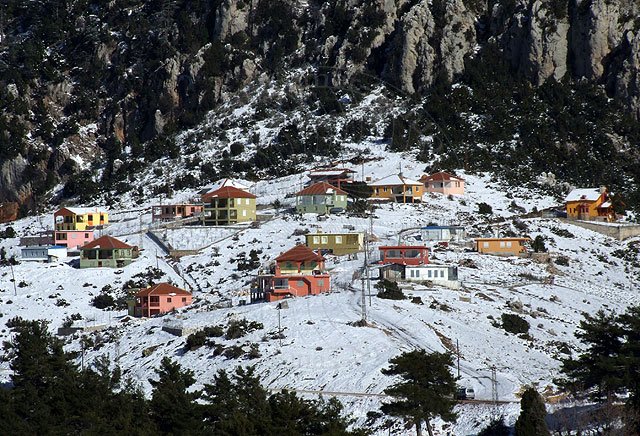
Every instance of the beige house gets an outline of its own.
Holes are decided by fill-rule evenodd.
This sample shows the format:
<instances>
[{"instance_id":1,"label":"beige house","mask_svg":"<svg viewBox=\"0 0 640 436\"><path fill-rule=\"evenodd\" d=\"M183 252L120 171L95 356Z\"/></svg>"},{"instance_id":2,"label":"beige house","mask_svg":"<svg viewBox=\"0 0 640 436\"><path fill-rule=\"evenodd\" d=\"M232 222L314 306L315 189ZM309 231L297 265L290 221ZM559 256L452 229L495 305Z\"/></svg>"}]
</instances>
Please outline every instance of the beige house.
<instances>
[{"instance_id":1,"label":"beige house","mask_svg":"<svg viewBox=\"0 0 640 436\"><path fill-rule=\"evenodd\" d=\"M338 256L356 253L362 251L364 246L364 233L310 233L305 235L306 241L306 246L314 250L326 251Z\"/></svg>"},{"instance_id":2,"label":"beige house","mask_svg":"<svg viewBox=\"0 0 640 436\"><path fill-rule=\"evenodd\" d=\"M252 221L256 221L256 196L244 190L231 186L226 186L204 194L202 198L204 205L204 225L228 225Z\"/></svg>"}]
</instances>

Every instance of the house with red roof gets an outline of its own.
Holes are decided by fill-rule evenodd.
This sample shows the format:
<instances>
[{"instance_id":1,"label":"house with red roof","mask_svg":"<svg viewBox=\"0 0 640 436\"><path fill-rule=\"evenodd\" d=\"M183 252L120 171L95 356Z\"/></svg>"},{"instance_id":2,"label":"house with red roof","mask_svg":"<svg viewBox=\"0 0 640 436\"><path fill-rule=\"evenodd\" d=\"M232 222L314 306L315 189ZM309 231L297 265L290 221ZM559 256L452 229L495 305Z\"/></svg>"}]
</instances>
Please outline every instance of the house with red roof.
<instances>
[{"instance_id":1,"label":"house with red roof","mask_svg":"<svg viewBox=\"0 0 640 436\"><path fill-rule=\"evenodd\" d=\"M219 225L229 225L256 220L256 196L248 191L232 186L224 186L202 195L202 200L204 204L204 224L216 226Z\"/></svg>"},{"instance_id":2,"label":"house with red roof","mask_svg":"<svg viewBox=\"0 0 640 436\"><path fill-rule=\"evenodd\" d=\"M464 195L465 189L465 180L461 178L446 172L437 172L430 175L424 175L418 180L423 183L425 187L425 191L429 193L438 193L446 195Z\"/></svg>"},{"instance_id":3,"label":"house with red roof","mask_svg":"<svg viewBox=\"0 0 640 436\"><path fill-rule=\"evenodd\" d=\"M296 193L296 211L299 213L307 213L328 214L338 212L346 209L347 205L347 192L326 182L318 182Z\"/></svg>"},{"instance_id":4,"label":"house with red roof","mask_svg":"<svg viewBox=\"0 0 640 436\"><path fill-rule=\"evenodd\" d=\"M130 264L138 255L138 248L127 244L111 236L103 236L86 244L80 248L80 268L110 267L115 268L123 267Z\"/></svg>"},{"instance_id":5,"label":"house with red roof","mask_svg":"<svg viewBox=\"0 0 640 436\"><path fill-rule=\"evenodd\" d=\"M190 305L192 302L192 294L185 290L172 285L168 283L160 283L153 286L143 289L136 293L131 315L138 317L148 317L169 312L176 309Z\"/></svg>"},{"instance_id":6,"label":"house with red roof","mask_svg":"<svg viewBox=\"0 0 640 436\"><path fill-rule=\"evenodd\" d=\"M309 180L308 185L312 185L321 182L326 182L340 189L343 184L348 184L354 181L353 175L357 173L353 170L345 168L318 168L310 171L308 174Z\"/></svg>"},{"instance_id":7,"label":"house with red roof","mask_svg":"<svg viewBox=\"0 0 640 436\"><path fill-rule=\"evenodd\" d=\"M323 256L304 245L299 245L283 253L275 259L275 263L268 272L258 276L257 282L258 298L263 298L270 302L290 297L297 297L309 295L316 295L330 290L331 284L330 276L325 269L325 260Z\"/></svg>"}]
</instances>

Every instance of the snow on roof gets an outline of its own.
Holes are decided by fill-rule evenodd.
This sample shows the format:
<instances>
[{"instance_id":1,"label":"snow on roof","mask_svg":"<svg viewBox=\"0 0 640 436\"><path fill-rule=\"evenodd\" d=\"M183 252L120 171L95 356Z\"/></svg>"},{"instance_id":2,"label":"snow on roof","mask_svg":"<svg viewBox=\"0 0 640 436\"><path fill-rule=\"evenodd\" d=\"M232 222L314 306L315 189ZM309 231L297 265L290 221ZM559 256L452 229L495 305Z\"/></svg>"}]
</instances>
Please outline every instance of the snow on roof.
<instances>
[{"instance_id":1,"label":"snow on roof","mask_svg":"<svg viewBox=\"0 0 640 436\"><path fill-rule=\"evenodd\" d=\"M601 194L600 188L583 188L579 189L575 189L570 192L565 198L565 202L585 200L588 201L596 201L600 197L602 193Z\"/></svg>"},{"instance_id":2,"label":"snow on roof","mask_svg":"<svg viewBox=\"0 0 640 436\"><path fill-rule=\"evenodd\" d=\"M213 192L220 189L224 187L232 187L243 190L249 190L250 186L242 182L235 180L230 179L226 178L215 183L212 187L207 190L207 193Z\"/></svg>"},{"instance_id":3,"label":"snow on roof","mask_svg":"<svg viewBox=\"0 0 640 436\"><path fill-rule=\"evenodd\" d=\"M356 173L353 170L344 168L329 168L327 169L316 169L309 172L309 177L316 176L335 176L342 175L346 173Z\"/></svg>"},{"instance_id":4,"label":"snow on roof","mask_svg":"<svg viewBox=\"0 0 640 436\"><path fill-rule=\"evenodd\" d=\"M107 212L96 207L95 208L87 207L64 207L59 210L55 213L60 213L61 211L66 210L76 215L82 215L90 213L103 213Z\"/></svg>"},{"instance_id":5,"label":"snow on roof","mask_svg":"<svg viewBox=\"0 0 640 436\"><path fill-rule=\"evenodd\" d=\"M422 183L405 177L400 174L395 174L383 178L373 182L369 183L369 186L392 186L411 185L415 186L416 185L420 186Z\"/></svg>"},{"instance_id":6,"label":"snow on roof","mask_svg":"<svg viewBox=\"0 0 640 436\"><path fill-rule=\"evenodd\" d=\"M328 183L324 182L318 182L296 193L296 196L312 195L331 194L335 192L336 194L347 195L346 192Z\"/></svg>"},{"instance_id":7,"label":"snow on roof","mask_svg":"<svg viewBox=\"0 0 640 436\"><path fill-rule=\"evenodd\" d=\"M609 201L603 203L599 206L597 207L601 208L608 208L612 206L612 203Z\"/></svg>"}]
</instances>

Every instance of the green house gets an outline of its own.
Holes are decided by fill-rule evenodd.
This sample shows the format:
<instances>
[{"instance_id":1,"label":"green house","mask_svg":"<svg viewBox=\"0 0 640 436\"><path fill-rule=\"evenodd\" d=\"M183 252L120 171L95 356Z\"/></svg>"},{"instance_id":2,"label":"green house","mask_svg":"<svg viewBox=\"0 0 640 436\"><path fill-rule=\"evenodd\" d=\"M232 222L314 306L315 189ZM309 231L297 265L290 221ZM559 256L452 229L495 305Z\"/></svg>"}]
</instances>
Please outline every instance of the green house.
<instances>
[{"instance_id":1,"label":"green house","mask_svg":"<svg viewBox=\"0 0 640 436\"><path fill-rule=\"evenodd\" d=\"M296 193L296 211L299 213L306 213L329 214L333 211L346 209L347 205L347 193L344 191L325 182L318 182Z\"/></svg>"},{"instance_id":2,"label":"green house","mask_svg":"<svg viewBox=\"0 0 640 436\"><path fill-rule=\"evenodd\" d=\"M202 198L204 203L204 224L216 226L219 225L230 225L243 222L256 221L256 196L244 190L231 186L225 186L214 191L204 194Z\"/></svg>"},{"instance_id":3,"label":"green house","mask_svg":"<svg viewBox=\"0 0 640 436\"><path fill-rule=\"evenodd\" d=\"M118 240L110 236L103 236L85 245L80 248L80 268L110 267L115 268L123 267L130 264L133 260L138 255L138 251L137 247L131 246Z\"/></svg>"},{"instance_id":4,"label":"green house","mask_svg":"<svg viewBox=\"0 0 640 436\"><path fill-rule=\"evenodd\" d=\"M305 235L306 246L314 250L326 250L331 253L338 256L356 253L362 251L364 248L364 233L312 233Z\"/></svg>"}]
</instances>

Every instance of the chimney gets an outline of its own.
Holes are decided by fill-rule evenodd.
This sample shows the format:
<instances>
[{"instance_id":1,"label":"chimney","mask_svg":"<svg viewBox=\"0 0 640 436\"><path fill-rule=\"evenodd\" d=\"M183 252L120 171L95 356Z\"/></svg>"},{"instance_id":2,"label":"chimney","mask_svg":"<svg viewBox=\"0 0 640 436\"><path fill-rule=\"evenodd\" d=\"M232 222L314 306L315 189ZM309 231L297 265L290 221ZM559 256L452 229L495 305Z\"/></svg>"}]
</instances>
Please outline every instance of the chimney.
<instances>
[{"instance_id":1,"label":"chimney","mask_svg":"<svg viewBox=\"0 0 640 436\"><path fill-rule=\"evenodd\" d=\"M602 194L606 192L607 190L606 186L602 186L602 184L599 189L600 194Z\"/></svg>"}]
</instances>

